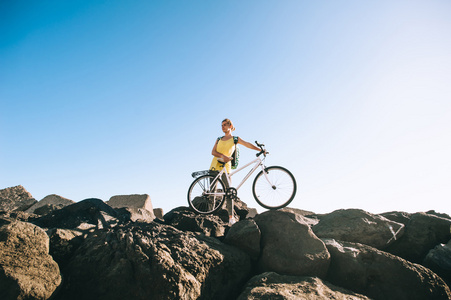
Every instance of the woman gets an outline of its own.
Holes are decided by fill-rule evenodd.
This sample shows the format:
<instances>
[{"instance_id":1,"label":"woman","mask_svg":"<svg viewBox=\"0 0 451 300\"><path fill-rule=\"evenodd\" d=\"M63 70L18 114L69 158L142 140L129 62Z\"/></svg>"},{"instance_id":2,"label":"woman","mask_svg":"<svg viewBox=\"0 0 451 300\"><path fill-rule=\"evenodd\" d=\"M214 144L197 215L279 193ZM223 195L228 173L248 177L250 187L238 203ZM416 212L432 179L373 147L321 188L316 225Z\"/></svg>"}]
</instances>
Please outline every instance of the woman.
<instances>
[{"instance_id":1,"label":"woman","mask_svg":"<svg viewBox=\"0 0 451 300\"><path fill-rule=\"evenodd\" d=\"M232 155L235 149L235 145L234 140L232 133L235 129L232 122L228 119L224 119L222 122L222 130L225 135L222 137L217 139L212 150L213 159L210 168L211 174L217 174L223 167L223 163L225 163L226 172L229 173L231 172L231 165ZM227 210L229 214L229 224L233 225L236 221L233 215L233 199L230 199L230 201L227 201ZM238 137L237 143L242 145L246 147L257 151L261 151L261 149L250 143L245 141ZM226 188L230 188L225 174L223 174L222 180L224 183Z\"/></svg>"}]
</instances>

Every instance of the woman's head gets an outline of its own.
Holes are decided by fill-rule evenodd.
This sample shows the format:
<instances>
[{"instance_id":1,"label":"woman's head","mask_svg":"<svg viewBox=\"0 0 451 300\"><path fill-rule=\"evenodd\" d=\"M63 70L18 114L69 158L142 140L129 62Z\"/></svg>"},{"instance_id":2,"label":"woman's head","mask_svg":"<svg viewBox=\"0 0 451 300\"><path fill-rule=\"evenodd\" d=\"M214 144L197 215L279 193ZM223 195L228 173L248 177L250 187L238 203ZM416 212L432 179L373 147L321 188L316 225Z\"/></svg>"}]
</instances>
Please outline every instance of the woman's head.
<instances>
[{"instance_id":1,"label":"woman's head","mask_svg":"<svg viewBox=\"0 0 451 300\"><path fill-rule=\"evenodd\" d=\"M231 120L226 118L226 120L225 118L222 122L222 128L224 129L225 127L229 127L231 131L234 131L235 129Z\"/></svg>"}]
</instances>

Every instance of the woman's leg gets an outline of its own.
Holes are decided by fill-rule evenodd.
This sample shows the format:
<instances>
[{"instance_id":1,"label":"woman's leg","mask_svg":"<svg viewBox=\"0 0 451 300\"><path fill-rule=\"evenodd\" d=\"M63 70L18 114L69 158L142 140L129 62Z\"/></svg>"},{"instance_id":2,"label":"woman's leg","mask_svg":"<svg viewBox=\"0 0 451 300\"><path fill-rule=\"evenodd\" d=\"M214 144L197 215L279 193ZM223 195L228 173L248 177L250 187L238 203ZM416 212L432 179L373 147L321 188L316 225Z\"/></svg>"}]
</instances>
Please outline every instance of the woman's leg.
<instances>
[{"instance_id":1,"label":"woman's leg","mask_svg":"<svg viewBox=\"0 0 451 300\"><path fill-rule=\"evenodd\" d=\"M225 204L229 217L229 222L234 223L234 210L233 212L234 203L233 199L228 199L226 198ZM223 192L227 192L227 190L230 187L227 179L227 175L224 173L223 172L221 179L223 181L225 189L227 189ZM210 171L210 175L217 176L219 172L217 171Z\"/></svg>"},{"instance_id":2,"label":"woman's leg","mask_svg":"<svg viewBox=\"0 0 451 300\"><path fill-rule=\"evenodd\" d=\"M233 214L233 199L226 199L226 208L229 214L229 216L232 216ZM224 183L227 190L229 187L229 183L227 179L227 175L224 173L222 176L222 180Z\"/></svg>"},{"instance_id":3,"label":"woman's leg","mask_svg":"<svg viewBox=\"0 0 451 300\"><path fill-rule=\"evenodd\" d=\"M236 220L234 216L234 200L232 196L229 200L229 198L226 199L226 207L229 217L229 224L232 225L236 222ZM222 175L222 179L227 189L229 188L229 182L228 182L226 174L225 173Z\"/></svg>"}]
</instances>

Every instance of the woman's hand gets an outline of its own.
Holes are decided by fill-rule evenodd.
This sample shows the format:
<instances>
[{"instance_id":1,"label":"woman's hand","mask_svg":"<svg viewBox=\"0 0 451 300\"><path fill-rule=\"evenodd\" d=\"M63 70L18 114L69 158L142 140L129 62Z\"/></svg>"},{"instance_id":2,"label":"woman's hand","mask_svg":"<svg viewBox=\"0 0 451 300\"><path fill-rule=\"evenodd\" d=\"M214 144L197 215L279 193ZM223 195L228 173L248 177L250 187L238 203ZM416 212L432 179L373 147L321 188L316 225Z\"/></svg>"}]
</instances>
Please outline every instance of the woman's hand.
<instances>
[{"instance_id":1,"label":"woman's hand","mask_svg":"<svg viewBox=\"0 0 451 300\"><path fill-rule=\"evenodd\" d=\"M222 159L224 163L227 163L232 160L232 157L229 157L225 155L222 155Z\"/></svg>"}]
</instances>

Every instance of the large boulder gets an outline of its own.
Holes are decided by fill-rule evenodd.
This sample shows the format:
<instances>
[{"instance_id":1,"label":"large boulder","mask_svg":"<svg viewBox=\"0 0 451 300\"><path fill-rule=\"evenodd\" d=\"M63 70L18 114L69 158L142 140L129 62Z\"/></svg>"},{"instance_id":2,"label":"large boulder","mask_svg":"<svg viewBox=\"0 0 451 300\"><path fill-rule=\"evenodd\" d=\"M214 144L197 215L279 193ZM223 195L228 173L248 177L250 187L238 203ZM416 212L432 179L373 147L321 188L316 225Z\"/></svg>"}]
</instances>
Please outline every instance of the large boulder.
<instances>
[{"instance_id":1,"label":"large boulder","mask_svg":"<svg viewBox=\"0 0 451 300\"><path fill-rule=\"evenodd\" d=\"M437 245L434 249L430 250L425 259L424 260L423 265L429 268L440 276L450 285L451 283L451 239L446 245L444 244Z\"/></svg>"},{"instance_id":2,"label":"large boulder","mask_svg":"<svg viewBox=\"0 0 451 300\"><path fill-rule=\"evenodd\" d=\"M208 236L223 238L228 227L228 214L224 215L223 218L213 214L203 215L195 213L193 210L187 207L179 207L172 210L164 215L164 220L165 224L170 225L180 230L185 231L197 232L202 233Z\"/></svg>"},{"instance_id":3,"label":"large boulder","mask_svg":"<svg viewBox=\"0 0 451 300\"><path fill-rule=\"evenodd\" d=\"M53 194L45 197L41 200L26 210L25 212L29 213L33 213L41 215L44 215L54 210L63 208L64 207L75 203L75 202L71 200L58 195Z\"/></svg>"},{"instance_id":4,"label":"large boulder","mask_svg":"<svg viewBox=\"0 0 451 300\"><path fill-rule=\"evenodd\" d=\"M26 210L37 202L27 190L23 186L19 185L17 186L8 188L0 190L0 211L5 211L9 212L16 211L24 211Z\"/></svg>"},{"instance_id":5,"label":"large boulder","mask_svg":"<svg viewBox=\"0 0 451 300\"><path fill-rule=\"evenodd\" d=\"M261 232L254 220L250 219L246 219L233 225L227 233L223 242L227 244L232 245L242 250L248 254L253 260L257 260L260 254L260 248Z\"/></svg>"},{"instance_id":6,"label":"large boulder","mask_svg":"<svg viewBox=\"0 0 451 300\"><path fill-rule=\"evenodd\" d=\"M43 228L55 228L74 229L84 231L113 227L119 223L118 214L114 209L99 199L92 198L81 201L52 212L46 215L31 221L35 224Z\"/></svg>"},{"instance_id":7,"label":"large boulder","mask_svg":"<svg viewBox=\"0 0 451 300\"><path fill-rule=\"evenodd\" d=\"M123 222L145 222L149 223L151 222L156 218L154 213L149 212L147 209L136 208L132 207L123 207L121 208L117 208L115 209L118 214L118 218Z\"/></svg>"},{"instance_id":8,"label":"large boulder","mask_svg":"<svg viewBox=\"0 0 451 300\"><path fill-rule=\"evenodd\" d=\"M134 194L132 195L120 195L111 197L107 204L114 208L121 208L126 207L140 209L145 209L153 215L153 206L149 194Z\"/></svg>"},{"instance_id":9,"label":"large boulder","mask_svg":"<svg viewBox=\"0 0 451 300\"><path fill-rule=\"evenodd\" d=\"M359 209L347 209L345 210L337 210L329 214L322 216L320 221L312 228L315 234L320 238L330 238L334 239L365 244L377 248L381 250L401 237L404 232L404 225L390 220L378 215L374 215Z\"/></svg>"},{"instance_id":10,"label":"large boulder","mask_svg":"<svg viewBox=\"0 0 451 300\"><path fill-rule=\"evenodd\" d=\"M415 263L422 263L429 251L438 245L447 243L451 238L451 219L449 219L425 213L416 213L411 215L409 222L407 223L404 235L398 240L383 250L401 257Z\"/></svg>"},{"instance_id":11,"label":"large boulder","mask_svg":"<svg viewBox=\"0 0 451 300\"><path fill-rule=\"evenodd\" d=\"M302 277L282 275L272 272L266 272L252 278L247 284L244 290L236 300L285 299L304 299L327 300L331 299L342 300L369 300L369 298L363 295L358 294L348 290L335 286L316 277Z\"/></svg>"},{"instance_id":12,"label":"large boulder","mask_svg":"<svg viewBox=\"0 0 451 300\"><path fill-rule=\"evenodd\" d=\"M313 212L295 208L287 207L286 207L279 210L284 211L285 211L300 215L304 217L303 219L308 222L310 226L316 225L319 221L319 216L314 213Z\"/></svg>"},{"instance_id":13,"label":"large boulder","mask_svg":"<svg viewBox=\"0 0 451 300\"><path fill-rule=\"evenodd\" d=\"M437 212L434 210L430 210L424 213L427 213L425 214L434 215L442 218L449 219L451 220L451 216L445 213L441 213Z\"/></svg>"},{"instance_id":14,"label":"large boulder","mask_svg":"<svg viewBox=\"0 0 451 300\"><path fill-rule=\"evenodd\" d=\"M49 239L47 235L43 230L36 226L31 224L19 221L14 221L0 227L0 299L4 300L29 299L49 299L60 284L61 280L59 267L49 254Z\"/></svg>"},{"instance_id":15,"label":"large boulder","mask_svg":"<svg viewBox=\"0 0 451 300\"><path fill-rule=\"evenodd\" d=\"M65 265L70 258L81 243L82 243L84 236L82 232L76 230L56 228L52 228L47 231L50 241L50 249L49 253L53 258L61 267Z\"/></svg>"},{"instance_id":16,"label":"large boulder","mask_svg":"<svg viewBox=\"0 0 451 300\"><path fill-rule=\"evenodd\" d=\"M98 300L131 299L232 299L236 297L240 288L250 278L251 264L248 255L234 247L221 243L217 239L178 230L171 226L154 223L148 224L144 223L136 224L123 225L90 233L63 270L66 278L64 286L56 299L94 299Z\"/></svg>"},{"instance_id":17,"label":"large boulder","mask_svg":"<svg viewBox=\"0 0 451 300\"><path fill-rule=\"evenodd\" d=\"M36 217L36 215L31 214L23 212L24 211L0 211L0 226L2 221L1 219L8 220L9 222L14 221L18 221L29 222L31 218L32 219Z\"/></svg>"},{"instance_id":18,"label":"large boulder","mask_svg":"<svg viewBox=\"0 0 451 300\"><path fill-rule=\"evenodd\" d=\"M120 216L122 221L141 222L152 222L156 218L151 200L149 194L134 194L132 195L120 195L111 197L107 204L112 207L116 209Z\"/></svg>"},{"instance_id":19,"label":"large boulder","mask_svg":"<svg viewBox=\"0 0 451 300\"><path fill-rule=\"evenodd\" d=\"M331 255L331 262L328 275L326 279L331 283L364 295L374 299L392 300L406 299L410 300L437 299L449 300L451 296L451 291L444 281L438 276L430 270L420 265L414 264L401 258L366 245L355 243L337 241L332 239L323 239Z\"/></svg>"},{"instance_id":20,"label":"large boulder","mask_svg":"<svg viewBox=\"0 0 451 300\"><path fill-rule=\"evenodd\" d=\"M330 261L330 256L324 244L319 238L315 236L308 223L302 216L288 212L280 211L268 211L258 215L254 219L261 232L261 254L258 263L260 270L264 272L270 271L285 275L306 276L314 276L324 278L327 273Z\"/></svg>"},{"instance_id":21,"label":"large boulder","mask_svg":"<svg viewBox=\"0 0 451 300\"><path fill-rule=\"evenodd\" d=\"M379 214L379 215L395 222L403 224L406 226L410 220L412 214L406 212L392 211L393 212L388 212Z\"/></svg>"}]
</instances>

